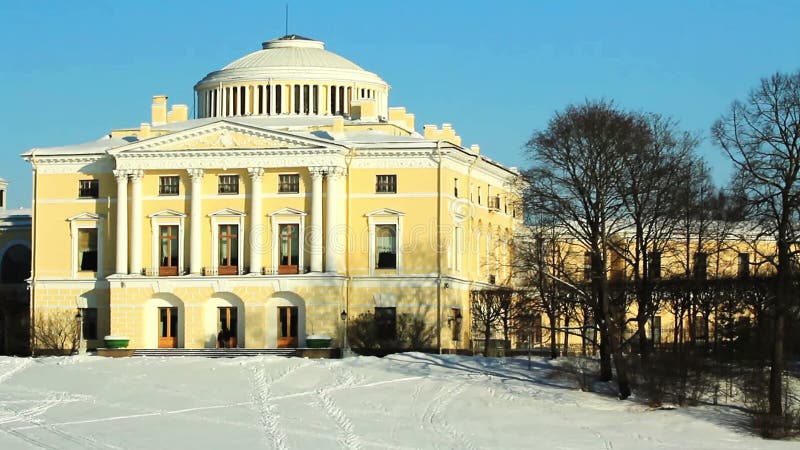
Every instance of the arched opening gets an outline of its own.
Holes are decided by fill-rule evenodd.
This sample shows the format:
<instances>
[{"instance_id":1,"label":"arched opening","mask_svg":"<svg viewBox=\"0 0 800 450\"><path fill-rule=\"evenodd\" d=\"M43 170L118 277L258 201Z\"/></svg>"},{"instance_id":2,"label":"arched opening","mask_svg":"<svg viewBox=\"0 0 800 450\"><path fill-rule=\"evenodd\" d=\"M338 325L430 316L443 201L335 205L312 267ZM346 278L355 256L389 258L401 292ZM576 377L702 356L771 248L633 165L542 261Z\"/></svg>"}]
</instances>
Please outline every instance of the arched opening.
<instances>
[{"instance_id":1,"label":"arched opening","mask_svg":"<svg viewBox=\"0 0 800 450\"><path fill-rule=\"evenodd\" d=\"M273 294L268 300L266 306L266 347L279 348L306 347L306 308L304 300L296 293L285 291L281 291Z\"/></svg>"},{"instance_id":2,"label":"arched opening","mask_svg":"<svg viewBox=\"0 0 800 450\"><path fill-rule=\"evenodd\" d=\"M228 292L216 292L208 301L204 309L205 348L221 347L238 348L245 348L245 310L243 300L236 295ZM222 330L227 331L224 335L225 342L220 342Z\"/></svg>"},{"instance_id":3,"label":"arched opening","mask_svg":"<svg viewBox=\"0 0 800 450\"><path fill-rule=\"evenodd\" d=\"M185 344L185 308L182 300L173 294L167 293L156 293L145 305L145 319L143 323L144 348L183 348Z\"/></svg>"},{"instance_id":4,"label":"arched opening","mask_svg":"<svg viewBox=\"0 0 800 450\"><path fill-rule=\"evenodd\" d=\"M29 247L21 244L15 244L8 248L3 255L0 261L0 281L3 283L22 283L30 276L31 266L31 252Z\"/></svg>"}]
</instances>

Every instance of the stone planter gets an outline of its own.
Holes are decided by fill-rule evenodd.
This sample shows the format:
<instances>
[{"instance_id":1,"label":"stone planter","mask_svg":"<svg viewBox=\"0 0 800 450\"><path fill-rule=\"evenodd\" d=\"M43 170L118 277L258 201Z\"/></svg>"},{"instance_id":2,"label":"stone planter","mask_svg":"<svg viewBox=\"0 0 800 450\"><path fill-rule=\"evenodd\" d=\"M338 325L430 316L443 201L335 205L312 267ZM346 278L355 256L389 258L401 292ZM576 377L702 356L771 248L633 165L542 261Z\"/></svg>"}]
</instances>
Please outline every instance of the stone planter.
<instances>
[{"instance_id":1,"label":"stone planter","mask_svg":"<svg viewBox=\"0 0 800 450\"><path fill-rule=\"evenodd\" d=\"M326 348L330 347L332 339L331 337L322 335L312 335L307 337L306 342L307 348Z\"/></svg>"},{"instance_id":2,"label":"stone planter","mask_svg":"<svg viewBox=\"0 0 800 450\"><path fill-rule=\"evenodd\" d=\"M126 337L118 336L106 336L104 339L105 347L109 349L120 349L127 348L129 344L130 339Z\"/></svg>"}]
</instances>

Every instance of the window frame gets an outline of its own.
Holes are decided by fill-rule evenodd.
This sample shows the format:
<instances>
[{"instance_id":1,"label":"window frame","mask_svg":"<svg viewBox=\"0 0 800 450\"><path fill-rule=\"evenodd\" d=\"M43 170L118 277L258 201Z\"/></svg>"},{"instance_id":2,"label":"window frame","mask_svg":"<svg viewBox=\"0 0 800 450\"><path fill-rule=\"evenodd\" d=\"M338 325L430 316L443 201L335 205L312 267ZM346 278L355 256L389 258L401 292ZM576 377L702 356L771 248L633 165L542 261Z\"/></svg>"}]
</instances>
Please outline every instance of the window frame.
<instances>
[{"instance_id":1,"label":"window frame","mask_svg":"<svg viewBox=\"0 0 800 450\"><path fill-rule=\"evenodd\" d=\"M85 212L67 219L70 223L71 247L71 278L100 278L105 276L103 263L104 259L104 219L101 215ZM79 229L96 229L97 249L97 267L95 271L80 270L79 245Z\"/></svg>"},{"instance_id":2,"label":"window frame","mask_svg":"<svg viewBox=\"0 0 800 450\"><path fill-rule=\"evenodd\" d=\"M78 198L83 199L95 199L99 198L99 179L80 179L79 182L79 187ZM83 185L84 183L88 183L87 187Z\"/></svg>"},{"instance_id":3,"label":"window frame","mask_svg":"<svg viewBox=\"0 0 800 450\"><path fill-rule=\"evenodd\" d=\"M375 193L380 194L397 194L397 174L378 174L376 176Z\"/></svg>"},{"instance_id":4,"label":"window frame","mask_svg":"<svg viewBox=\"0 0 800 450\"><path fill-rule=\"evenodd\" d=\"M163 175L159 176L158 195L161 196L176 196L180 195L180 175ZM177 182L173 185L163 183L166 180L173 180ZM171 188L174 187L174 192L169 192L164 188Z\"/></svg>"},{"instance_id":5,"label":"window frame","mask_svg":"<svg viewBox=\"0 0 800 450\"><path fill-rule=\"evenodd\" d=\"M158 276L160 264L160 246L161 242L160 229L161 226L178 225L178 232L177 239L178 249L177 276L183 275L186 269L185 262L185 225L184 223L186 215L182 213L172 210L163 210L150 215L151 223L151 267L148 269L152 272L145 274L149 276Z\"/></svg>"},{"instance_id":6,"label":"window frame","mask_svg":"<svg viewBox=\"0 0 800 450\"><path fill-rule=\"evenodd\" d=\"M304 259L306 238L305 223L306 212L290 208L283 208L269 214L272 225L272 249L274 249L271 253L271 273L275 275L279 275L280 259L280 229L281 225L299 225L298 232L298 274L306 273L305 263Z\"/></svg>"},{"instance_id":7,"label":"window frame","mask_svg":"<svg viewBox=\"0 0 800 450\"><path fill-rule=\"evenodd\" d=\"M377 341L392 341L397 339L397 308L393 306L392 307L374 306L374 313L375 335ZM391 323L393 327L388 326L384 327L380 326L385 323L387 325ZM391 330L391 333L386 333L386 330Z\"/></svg>"},{"instance_id":8,"label":"window frame","mask_svg":"<svg viewBox=\"0 0 800 450\"><path fill-rule=\"evenodd\" d=\"M240 193L240 178L238 174L219 174L218 177L218 195L236 195ZM235 189L228 191L222 188L225 186L233 186ZM222 182L229 178L231 180L235 180L235 183Z\"/></svg>"},{"instance_id":9,"label":"window frame","mask_svg":"<svg viewBox=\"0 0 800 450\"><path fill-rule=\"evenodd\" d=\"M300 176L297 172L292 174L278 174L278 193L283 194L298 194L300 191ZM283 180L283 177L291 177L293 182L289 182L285 183ZM288 187L289 190L284 190L284 187Z\"/></svg>"},{"instance_id":10,"label":"window frame","mask_svg":"<svg viewBox=\"0 0 800 450\"><path fill-rule=\"evenodd\" d=\"M220 265L219 253L220 239L220 227L227 225L238 225L237 248L238 255L237 260L237 274L244 274L244 236L246 236L245 221L246 213L228 208L227 208L209 214L211 221L211 242L212 260L211 268L213 274L218 274Z\"/></svg>"},{"instance_id":11,"label":"window frame","mask_svg":"<svg viewBox=\"0 0 800 450\"><path fill-rule=\"evenodd\" d=\"M84 340L99 340L98 325L98 308L94 307L84 307L80 308L82 317L82 335Z\"/></svg>"},{"instance_id":12,"label":"window frame","mask_svg":"<svg viewBox=\"0 0 800 450\"><path fill-rule=\"evenodd\" d=\"M369 248L368 269L370 275L385 273L390 273L400 275L403 270L403 219L404 213L393 209L384 208L367 214L369 234ZM396 256L394 269L377 269L376 234L376 227L379 225L395 225L395 248Z\"/></svg>"}]
</instances>

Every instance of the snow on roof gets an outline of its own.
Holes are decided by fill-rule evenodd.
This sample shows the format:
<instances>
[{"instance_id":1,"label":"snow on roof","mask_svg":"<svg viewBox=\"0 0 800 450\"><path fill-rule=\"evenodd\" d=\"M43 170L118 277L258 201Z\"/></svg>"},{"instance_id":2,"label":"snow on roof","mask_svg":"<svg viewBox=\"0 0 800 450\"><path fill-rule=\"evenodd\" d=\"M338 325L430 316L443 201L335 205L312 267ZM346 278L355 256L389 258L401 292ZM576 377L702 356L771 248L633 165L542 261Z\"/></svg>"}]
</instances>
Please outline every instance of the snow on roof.
<instances>
[{"instance_id":1,"label":"snow on roof","mask_svg":"<svg viewBox=\"0 0 800 450\"><path fill-rule=\"evenodd\" d=\"M47 155L58 155L69 154L80 155L103 154L110 149L122 146L127 145L138 140L135 136L131 136L120 138L113 138L107 135L95 141L71 145L52 147L34 147L23 153L22 156Z\"/></svg>"}]
</instances>

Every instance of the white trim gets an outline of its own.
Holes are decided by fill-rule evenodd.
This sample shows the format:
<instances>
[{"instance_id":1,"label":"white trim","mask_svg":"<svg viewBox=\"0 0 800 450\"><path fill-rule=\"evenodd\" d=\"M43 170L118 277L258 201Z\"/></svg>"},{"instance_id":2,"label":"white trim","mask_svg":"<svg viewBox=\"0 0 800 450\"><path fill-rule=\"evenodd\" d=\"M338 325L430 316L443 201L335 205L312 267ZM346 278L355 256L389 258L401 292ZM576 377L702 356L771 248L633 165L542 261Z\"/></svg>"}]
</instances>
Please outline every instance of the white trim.
<instances>
[{"instance_id":1,"label":"white trim","mask_svg":"<svg viewBox=\"0 0 800 450\"><path fill-rule=\"evenodd\" d=\"M237 236L237 249L238 253L237 260L238 260L237 273L242 274L244 270L243 264L244 262L244 245L245 221L246 213L229 208L226 208L209 214L211 221L211 232L212 236L211 247L212 256L211 263L211 267L214 273L217 273L219 265L219 225L238 225Z\"/></svg>"},{"instance_id":2,"label":"white trim","mask_svg":"<svg viewBox=\"0 0 800 450\"><path fill-rule=\"evenodd\" d=\"M373 277L376 273L376 262L375 258L376 242L376 225L395 225L395 229L396 269L394 269L394 275L402 275L402 223L402 219L405 214L399 211L387 208L384 208L365 214L368 220L369 238L369 275ZM381 270L392 271L392 269L379 269Z\"/></svg>"},{"instance_id":3,"label":"white trim","mask_svg":"<svg viewBox=\"0 0 800 450\"><path fill-rule=\"evenodd\" d=\"M151 264L150 269L157 271L160 265L159 258L159 242L160 236L159 227L163 225L178 225L178 276L182 275L185 269L184 260L184 223L186 215L175 210L167 209L149 215L151 222ZM156 271L155 276L158 275Z\"/></svg>"},{"instance_id":4,"label":"white trim","mask_svg":"<svg viewBox=\"0 0 800 450\"><path fill-rule=\"evenodd\" d=\"M277 274L279 265L280 249L280 225L289 224L295 224L299 225L298 236L298 274L305 274L304 260L305 246L305 212L292 208L286 207L268 214L272 223L272 257L271 259L272 265L271 269L273 274Z\"/></svg>"},{"instance_id":5,"label":"white trim","mask_svg":"<svg viewBox=\"0 0 800 450\"><path fill-rule=\"evenodd\" d=\"M71 252L72 256L71 261L71 278L78 278L78 273L80 273L78 261L78 229L89 229L93 228L97 230L97 270L95 273L95 278L102 278L106 275L104 271L103 260L104 227L103 226L104 220L102 216L87 212L86 212L67 218L70 223Z\"/></svg>"}]
</instances>

